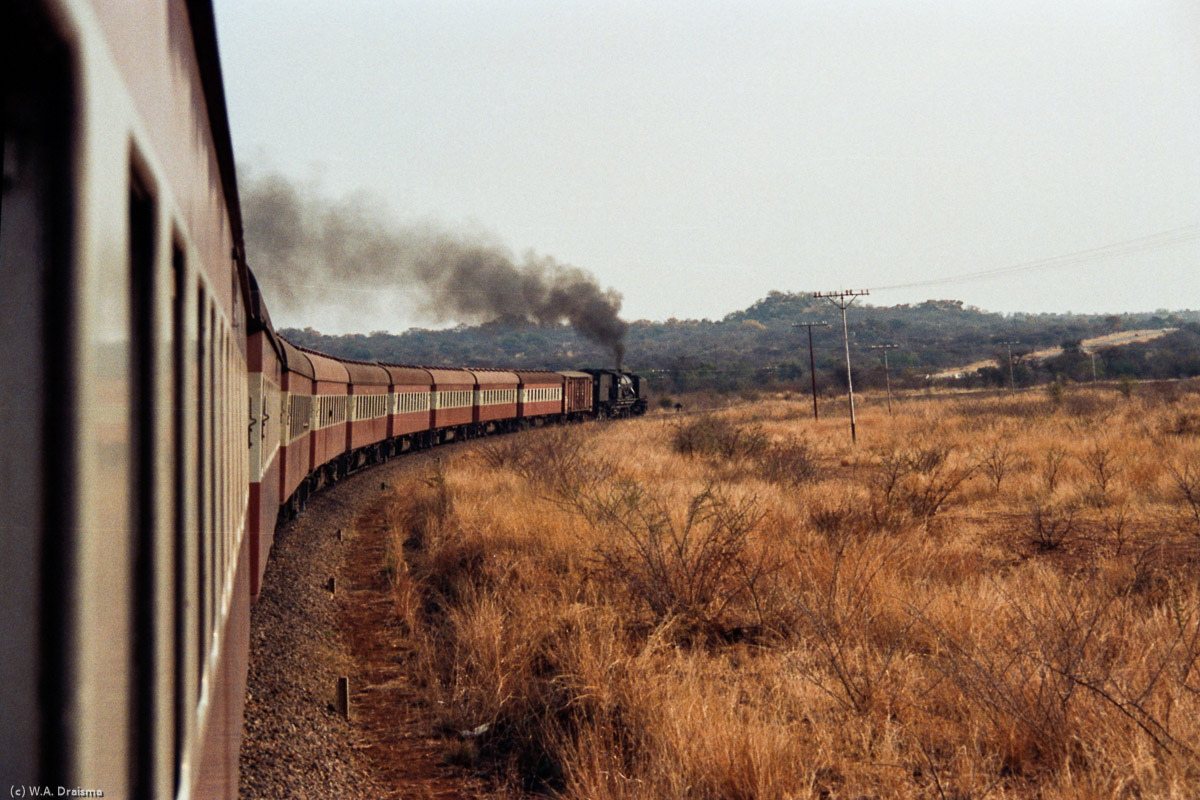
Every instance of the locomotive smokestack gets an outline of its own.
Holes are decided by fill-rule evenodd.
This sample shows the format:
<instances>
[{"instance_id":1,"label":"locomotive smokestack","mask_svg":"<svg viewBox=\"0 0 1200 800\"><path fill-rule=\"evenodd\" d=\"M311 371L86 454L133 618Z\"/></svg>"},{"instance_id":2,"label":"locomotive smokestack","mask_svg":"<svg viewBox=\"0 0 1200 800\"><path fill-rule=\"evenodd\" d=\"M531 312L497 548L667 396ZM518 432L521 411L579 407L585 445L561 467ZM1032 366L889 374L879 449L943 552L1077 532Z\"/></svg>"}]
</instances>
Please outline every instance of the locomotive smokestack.
<instances>
[{"instance_id":1,"label":"locomotive smokestack","mask_svg":"<svg viewBox=\"0 0 1200 800\"><path fill-rule=\"evenodd\" d=\"M502 246L479 235L454 234L431 225L397 225L377 211L381 203L361 195L335 204L302 190L285 178L273 174L246 179L240 193L249 260L260 282L284 312L299 315L331 300L321 289L336 286L354 291L386 290L415 287L420 291L419 310L435 321L482 322L516 318L538 323L569 323L580 335L611 350L620 369L628 324L619 315L623 297L615 290L602 288L589 272L530 252L518 260ZM358 307L345 307L347 319L361 313Z\"/></svg>"}]
</instances>

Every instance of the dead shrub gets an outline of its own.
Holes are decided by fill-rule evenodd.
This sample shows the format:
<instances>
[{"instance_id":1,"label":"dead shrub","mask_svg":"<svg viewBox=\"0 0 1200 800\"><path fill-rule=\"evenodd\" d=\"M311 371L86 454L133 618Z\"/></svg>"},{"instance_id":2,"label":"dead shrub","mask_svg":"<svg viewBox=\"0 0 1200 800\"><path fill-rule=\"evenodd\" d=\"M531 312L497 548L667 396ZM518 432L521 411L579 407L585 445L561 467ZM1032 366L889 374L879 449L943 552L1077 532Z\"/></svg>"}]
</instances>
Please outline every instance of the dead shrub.
<instances>
[{"instance_id":1,"label":"dead shrub","mask_svg":"<svg viewBox=\"0 0 1200 800\"><path fill-rule=\"evenodd\" d=\"M993 443L978 456L978 467L989 480L994 484L995 490L999 492L1004 478L1019 462L1018 454L1014 451L1010 442L1006 439L999 439Z\"/></svg>"},{"instance_id":2,"label":"dead shrub","mask_svg":"<svg viewBox=\"0 0 1200 800\"><path fill-rule=\"evenodd\" d=\"M1181 410L1174 413L1163 425L1163 433L1176 436L1200 436L1200 412L1188 410Z\"/></svg>"},{"instance_id":3,"label":"dead shrub","mask_svg":"<svg viewBox=\"0 0 1200 800\"><path fill-rule=\"evenodd\" d=\"M753 499L734 501L711 485L689 499L682 513L675 512L665 501L629 481L614 481L582 501L579 506L588 519L608 534L609 540L596 549L603 576L647 609L654 624L678 619L683 634L720 638L743 621L734 619L733 611L753 607L760 582L779 566L766 548L751 548L751 537L763 518ZM753 623L762 624L761 613Z\"/></svg>"},{"instance_id":4,"label":"dead shrub","mask_svg":"<svg viewBox=\"0 0 1200 800\"><path fill-rule=\"evenodd\" d=\"M1096 442L1079 460L1088 471L1090 482L1087 494L1088 502L1100 509L1110 502L1110 493L1117 477L1122 471L1121 461L1114 448L1106 443Z\"/></svg>"},{"instance_id":5,"label":"dead shrub","mask_svg":"<svg viewBox=\"0 0 1200 800\"><path fill-rule=\"evenodd\" d=\"M1136 653L1121 645L1129 635L1130 610L1114 593L1098 592L1086 582L1048 583L1020 597L1004 593L1004 619L979 629L973 640L954 636L924 617L924 622L934 628L943 648L935 663L942 676L956 686L966 700L984 711L997 740L1010 740L1008 757L1034 763L1013 765L1019 770L1037 763L1054 770L1065 764L1095 768L1087 759L1106 756L1103 751L1085 747L1080 732L1102 728L1121 739L1142 734L1160 751L1191 754L1190 747L1174 736L1169 710L1166 714L1160 698L1171 692L1171 674L1194 674L1198 629L1194 614L1181 617L1173 638Z\"/></svg>"},{"instance_id":6,"label":"dead shrub","mask_svg":"<svg viewBox=\"0 0 1200 800\"><path fill-rule=\"evenodd\" d=\"M584 431L577 426L570 428L559 427L526 433L514 438L514 442L522 446L508 458L511 470L537 488L546 496L569 499L577 496L610 477L614 470L613 465L595 456L593 444L594 430Z\"/></svg>"},{"instance_id":7,"label":"dead shrub","mask_svg":"<svg viewBox=\"0 0 1200 800\"><path fill-rule=\"evenodd\" d=\"M859 714L869 712L878 702L886 702L884 695L893 694L893 664L902 651L908 633L918 618L913 615L899 625L892 619L875 586L881 572L896 558L898 544L852 544L844 539L825 560L808 553L802 554L806 567L802 574L796 603L801 624L800 633L807 641L815 644L818 657L814 665L799 665L807 678L847 709Z\"/></svg>"},{"instance_id":8,"label":"dead shrub","mask_svg":"<svg viewBox=\"0 0 1200 800\"><path fill-rule=\"evenodd\" d=\"M675 424L672 436L672 444L676 452L689 457L701 456L726 460L738 460L760 455L768 446L769 440L759 427L753 426L746 428L738 426L723 417L712 415L701 415Z\"/></svg>"},{"instance_id":9,"label":"dead shrub","mask_svg":"<svg viewBox=\"0 0 1200 800\"><path fill-rule=\"evenodd\" d=\"M1200 456L1194 453L1187 457L1168 462L1167 469L1172 481L1176 501L1184 507L1184 518L1195 535L1200 536Z\"/></svg>"},{"instance_id":10,"label":"dead shrub","mask_svg":"<svg viewBox=\"0 0 1200 800\"><path fill-rule=\"evenodd\" d=\"M1063 464L1067 455L1066 449L1060 446L1050 446L1043 453L1041 468L1041 473L1047 494L1053 492L1060 477Z\"/></svg>"},{"instance_id":11,"label":"dead shrub","mask_svg":"<svg viewBox=\"0 0 1200 800\"><path fill-rule=\"evenodd\" d=\"M1035 501L1029 505L1029 531L1031 540L1038 549L1045 552L1056 550L1065 545L1072 538L1077 520L1078 506L1073 502L1054 503L1047 500Z\"/></svg>"},{"instance_id":12,"label":"dead shrub","mask_svg":"<svg viewBox=\"0 0 1200 800\"><path fill-rule=\"evenodd\" d=\"M1129 503L1125 502L1114 507L1103 514L1101 521L1104 528L1114 546L1114 554L1120 556L1129 539L1130 531Z\"/></svg>"},{"instance_id":13,"label":"dead shrub","mask_svg":"<svg viewBox=\"0 0 1200 800\"><path fill-rule=\"evenodd\" d=\"M798 437L791 437L781 442L774 442L765 447L758 458L759 470L762 477L771 482L786 486L794 486L804 483L816 481L823 474L823 462L815 447L808 440Z\"/></svg>"},{"instance_id":14,"label":"dead shrub","mask_svg":"<svg viewBox=\"0 0 1200 800\"><path fill-rule=\"evenodd\" d=\"M1066 398L1063 407L1064 411L1074 417L1087 419L1094 424L1099 424L1115 413L1115 407L1100 395L1092 391L1073 392Z\"/></svg>"},{"instance_id":15,"label":"dead shrub","mask_svg":"<svg viewBox=\"0 0 1200 800\"><path fill-rule=\"evenodd\" d=\"M490 439L479 445L477 450L478 456L490 469L500 470L521 464L529 448L529 441L527 437L499 436Z\"/></svg>"},{"instance_id":16,"label":"dead shrub","mask_svg":"<svg viewBox=\"0 0 1200 800\"><path fill-rule=\"evenodd\" d=\"M869 510L849 499L845 499L835 504L817 503L808 509L809 522L814 530L830 542L839 542L846 537L860 537L876 530L876 525Z\"/></svg>"},{"instance_id":17,"label":"dead shrub","mask_svg":"<svg viewBox=\"0 0 1200 800\"><path fill-rule=\"evenodd\" d=\"M949 460L952 447L935 445L922 448L910 449L894 448L883 452L875 466L872 482L877 492L875 500L875 518L879 524L895 527L908 518L927 524L952 498L977 469L976 465L950 465Z\"/></svg>"}]
</instances>

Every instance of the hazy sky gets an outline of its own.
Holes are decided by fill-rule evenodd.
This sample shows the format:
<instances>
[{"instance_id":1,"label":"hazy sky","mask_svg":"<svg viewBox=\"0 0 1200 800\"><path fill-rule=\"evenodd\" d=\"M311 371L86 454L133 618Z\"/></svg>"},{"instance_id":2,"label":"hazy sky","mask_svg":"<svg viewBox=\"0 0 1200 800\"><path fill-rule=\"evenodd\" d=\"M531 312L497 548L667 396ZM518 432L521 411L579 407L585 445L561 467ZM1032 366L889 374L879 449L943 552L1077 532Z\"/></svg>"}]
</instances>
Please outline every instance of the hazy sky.
<instances>
[{"instance_id":1,"label":"hazy sky","mask_svg":"<svg viewBox=\"0 0 1200 800\"><path fill-rule=\"evenodd\" d=\"M1112 252L1067 259L1064 265L981 280L872 292L876 305L954 297L989 310L1088 312L1200 307L1200 6L1186 0L835 2L527 2L214 0L235 151L243 166L279 171L332 198L365 191L394 218L486 232L518 253L531 249L585 269L624 294L626 318L722 317L769 292L890 286L1014 266L1142 239ZM417 324L401 293L387 315L356 300L351 287L327 286L320 295L362 309L353 317L319 315L318 327L368 330Z\"/></svg>"}]
</instances>

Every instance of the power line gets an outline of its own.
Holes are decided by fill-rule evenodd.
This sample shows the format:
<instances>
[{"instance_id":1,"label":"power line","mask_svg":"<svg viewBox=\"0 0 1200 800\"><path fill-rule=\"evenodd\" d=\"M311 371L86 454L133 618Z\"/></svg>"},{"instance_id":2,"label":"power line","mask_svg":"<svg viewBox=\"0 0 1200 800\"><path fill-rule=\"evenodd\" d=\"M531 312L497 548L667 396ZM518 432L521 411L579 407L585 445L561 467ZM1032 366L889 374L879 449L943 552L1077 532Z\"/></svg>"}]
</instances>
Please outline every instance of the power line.
<instances>
[{"instance_id":1,"label":"power line","mask_svg":"<svg viewBox=\"0 0 1200 800\"><path fill-rule=\"evenodd\" d=\"M1200 238L1200 223L1187 226L1038 260L957 275L875 287L869 291L880 291L938 285L986 279L1014 274L1069 267L1101 259L1111 258L1184 243Z\"/></svg>"}]
</instances>

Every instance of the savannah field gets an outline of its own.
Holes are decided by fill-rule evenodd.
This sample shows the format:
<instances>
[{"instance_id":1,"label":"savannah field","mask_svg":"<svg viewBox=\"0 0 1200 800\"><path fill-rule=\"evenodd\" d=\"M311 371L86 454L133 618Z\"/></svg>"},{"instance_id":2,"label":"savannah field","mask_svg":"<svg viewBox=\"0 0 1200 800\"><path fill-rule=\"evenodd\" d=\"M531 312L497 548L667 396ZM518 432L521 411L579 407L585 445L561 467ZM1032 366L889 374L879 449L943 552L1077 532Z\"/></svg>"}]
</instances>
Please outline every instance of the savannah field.
<instances>
[{"instance_id":1,"label":"savannah field","mask_svg":"<svg viewBox=\"0 0 1200 800\"><path fill-rule=\"evenodd\" d=\"M850 445L845 398L825 402L819 423L806 396L761 399L722 410L534 430L444 454L434 467L391 490L374 514L390 535L385 564L407 646L408 671L444 741L444 759L491 779L501 794L547 793L563 798L1189 798L1200 793L1200 383L1099 387L1061 387L1011 394L912 395L897 399L893 416L880 395L860 402L857 446Z\"/></svg>"}]
</instances>

